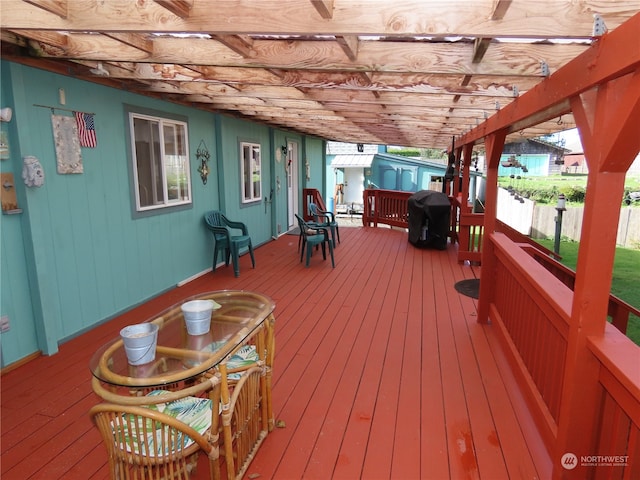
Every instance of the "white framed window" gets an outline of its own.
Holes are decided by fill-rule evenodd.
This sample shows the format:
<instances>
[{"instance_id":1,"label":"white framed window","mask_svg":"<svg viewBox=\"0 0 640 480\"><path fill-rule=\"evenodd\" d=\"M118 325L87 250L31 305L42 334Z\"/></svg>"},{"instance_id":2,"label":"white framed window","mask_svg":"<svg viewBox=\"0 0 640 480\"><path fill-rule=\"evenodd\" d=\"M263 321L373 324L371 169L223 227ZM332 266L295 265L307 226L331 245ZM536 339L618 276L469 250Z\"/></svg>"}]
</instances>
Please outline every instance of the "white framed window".
<instances>
[{"instance_id":1,"label":"white framed window","mask_svg":"<svg viewBox=\"0 0 640 480\"><path fill-rule=\"evenodd\" d=\"M181 121L129 112L132 147L133 174L136 203L136 211L146 211L188 204L192 203L191 192L190 169L188 146L188 132L186 123Z\"/></svg>"},{"instance_id":2,"label":"white framed window","mask_svg":"<svg viewBox=\"0 0 640 480\"><path fill-rule=\"evenodd\" d=\"M240 166L241 180L242 204L247 203L256 202L261 200L261 182L262 178L261 167L261 158L260 145L255 143L240 142Z\"/></svg>"}]
</instances>

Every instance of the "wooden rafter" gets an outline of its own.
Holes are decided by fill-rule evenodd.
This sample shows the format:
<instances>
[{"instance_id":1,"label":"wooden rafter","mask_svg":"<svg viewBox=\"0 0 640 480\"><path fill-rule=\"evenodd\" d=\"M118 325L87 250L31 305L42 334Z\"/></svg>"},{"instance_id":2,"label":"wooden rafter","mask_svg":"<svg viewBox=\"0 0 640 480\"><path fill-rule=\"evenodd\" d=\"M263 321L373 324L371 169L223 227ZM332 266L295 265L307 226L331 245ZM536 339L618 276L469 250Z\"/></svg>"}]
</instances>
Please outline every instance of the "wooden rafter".
<instances>
[{"instance_id":1,"label":"wooden rafter","mask_svg":"<svg viewBox=\"0 0 640 480\"><path fill-rule=\"evenodd\" d=\"M27 2L35 6L60 17L61 18L66 20L68 12L67 0L24 0Z\"/></svg>"},{"instance_id":2,"label":"wooden rafter","mask_svg":"<svg viewBox=\"0 0 640 480\"><path fill-rule=\"evenodd\" d=\"M288 0L276 9L271 3L227 0L215 3L215 16L211 11L211 3L203 0L156 0L143 2L79 0L2 0L0 23L3 58L156 97L212 111L220 110L283 128L347 140L445 148L453 134L470 131L536 87L547 75L543 62L551 75L588 50L595 11L612 31L640 9L640 0L622 0L606 5L600 0L537 0L534 7L529 0L479 0L469 1L375 0ZM557 104L542 114L515 120L509 130L516 136L549 133L574 125L565 104ZM564 113L565 125L554 124L550 115ZM98 64L109 72L109 76L93 76ZM582 40L575 43L545 41L556 38Z\"/></svg>"},{"instance_id":3,"label":"wooden rafter","mask_svg":"<svg viewBox=\"0 0 640 480\"><path fill-rule=\"evenodd\" d=\"M163 7L175 15L181 18L187 18L193 6L193 0L154 0L157 4Z\"/></svg>"}]
</instances>

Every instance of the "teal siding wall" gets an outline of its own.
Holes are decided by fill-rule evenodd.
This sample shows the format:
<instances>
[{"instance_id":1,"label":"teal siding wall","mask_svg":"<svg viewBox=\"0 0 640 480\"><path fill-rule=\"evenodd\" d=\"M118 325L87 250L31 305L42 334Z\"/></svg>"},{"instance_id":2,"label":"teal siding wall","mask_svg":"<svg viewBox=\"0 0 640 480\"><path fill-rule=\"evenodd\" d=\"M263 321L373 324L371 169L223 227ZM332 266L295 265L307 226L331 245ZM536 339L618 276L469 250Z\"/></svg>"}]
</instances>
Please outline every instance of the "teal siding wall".
<instances>
[{"instance_id":1,"label":"teal siding wall","mask_svg":"<svg viewBox=\"0 0 640 480\"><path fill-rule=\"evenodd\" d=\"M32 303L28 293L31 287L27 265L27 250L31 250L31 241L29 235L24 235L23 231L29 231L24 214L6 215L2 214L0 220L0 315L6 315L10 322L10 331L0 334L0 349L2 365L9 363L4 359L16 360L27 354L38 351L38 340L34 318ZM14 111L13 120L9 123L0 123L0 128L8 141L10 155L9 159L1 161L0 168L3 173L13 173L19 206L24 207L24 191L17 186L21 181L21 170L14 168L18 164L19 148L17 141L17 124L9 70L3 62L0 66L0 94L2 107L11 107Z\"/></svg>"},{"instance_id":2,"label":"teal siding wall","mask_svg":"<svg viewBox=\"0 0 640 480\"><path fill-rule=\"evenodd\" d=\"M210 256L209 240L201 220L204 206L217 204L215 169L207 186L203 186L197 174L194 153L202 138L212 149L215 145L213 115L198 111L14 64L3 64L3 70L9 70L13 96L17 137L12 139L12 168L16 177L20 177L22 155L35 155L45 170L45 184L39 188L16 187L23 193L22 227L29 231L32 247L25 255L28 270L33 265L29 289L13 293L11 303L25 303L24 296L35 302L35 322L42 350L49 354L57 351L57 342L78 333L94 324L146 299L207 268ZM130 189L130 156L126 139L128 124L125 120L124 104L185 116L188 120L192 174L193 208L173 213L133 219ZM56 174L56 160L51 123L51 110L33 105L58 106L58 88L64 88L66 95L66 108L95 113L98 148L82 148L84 173L72 175ZM7 342L3 342L3 362L14 359ZM72 114L57 109L56 114Z\"/></svg>"},{"instance_id":3,"label":"teal siding wall","mask_svg":"<svg viewBox=\"0 0 640 480\"><path fill-rule=\"evenodd\" d=\"M271 213L269 208L265 208L265 197L269 197L271 186L271 168L272 150L270 146L270 132L268 127L234 118L221 117L221 132L220 147L222 157L218 159L218 167L222 167L224 171L219 180L223 183L218 187L221 194L220 203L221 208L230 219L244 222L248 227L254 246L263 243L271 237ZM262 194L259 202L243 205L241 200L240 167L240 145L242 141L260 144L261 148Z\"/></svg>"},{"instance_id":4,"label":"teal siding wall","mask_svg":"<svg viewBox=\"0 0 640 480\"><path fill-rule=\"evenodd\" d=\"M305 187L318 189L320 192L324 192L327 184L327 179L325 174L326 156L326 147L325 142L319 139L313 139L307 138L305 142L305 155L302 159L302 171L305 182ZM310 178L306 180L306 162L309 162L309 174ZM327 197L324 197L325 205L327 204Z\"/></svg>"},{"instance_id":5,"label":"teal siding wall","mask_svg":"<svg viewBox=\"0 0 640 480\"><path fill-rule=\"evenodd\" d=\"M11 106L15 112L12 122L1 126L10 136L11 159L1 162L2 172L14 172L19 203L24 212L19 215L3 215L1 221L1 314L10 316L11 330L2 335L2 366L7 365L41 349L46 354L56 353L59 343L146 300L211 267L212 241L201 220L205 211L221 208L231 218L247 223L255 246L267 242L275 234L277 222L286 223L286 181L283 162L273 165L274 143L285 142L286 134L255 123L204 112L8 62L2 62L2 106ZM125 111L132 107L184 117L188 123L192 194L192 208L140 218L132 216L130 153L127 140L128 128ZM38 104L95 113L98 148L82 148L84 173L72 175L57 174L50 110L33 105ZM248 206L240 205L239 140L256 141L261 144L263 181L261 201ZM45 184L39 188L27 188L21 180L22 156L36 155L45 171ZM195 153L202 140L211 154L209 179L205 186L199 177ZM58 88L66 90L66 106L58 103ZM281 191L276 193L276 179L280 176ZM273 202L264 201L273 189ZM63 110L56 110L56 114L73 115Z\"/></svg>"}]
</instances>

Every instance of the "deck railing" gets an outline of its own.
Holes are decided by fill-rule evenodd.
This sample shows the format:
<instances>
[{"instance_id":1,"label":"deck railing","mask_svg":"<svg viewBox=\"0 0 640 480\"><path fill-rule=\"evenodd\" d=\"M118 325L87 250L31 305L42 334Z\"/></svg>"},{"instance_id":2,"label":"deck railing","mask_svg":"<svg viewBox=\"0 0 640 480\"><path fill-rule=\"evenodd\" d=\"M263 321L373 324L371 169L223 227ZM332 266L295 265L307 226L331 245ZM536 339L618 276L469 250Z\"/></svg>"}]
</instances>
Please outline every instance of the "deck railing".
<instances>
[{"instance_id":1,"label":"deck railing","mask_svg":"<svg viewBox=\"0 0 640 480\"><path fill-rule=\"evenodd\" d=\"M557 433L567 343L572 291L507 238L502 236L492 237L497 261L497 268L491 282L495 285L494 296L490 301L489 317L500 333L505 346L512 359L511 365L520 377L520 382L528 392L529 406L536 414L537 423L548 446L554 443Z\"/></svg>"},{"instance_id":2,"label":"deck railing","mask_svg":"<svg viewBox=\"0 0 640 480\"><path fill-rule=\"evenodd\" d=\"M363 196L364 203L363 222L364 226L378 226L378 224L384 224L404 228L408 228L408 199L415 192L408 192L391 190L375 189L365 189Z\"/></svg>"},{"instance_id":3,"label":"deck railing","mask_svg":"<svg viewBox=\"0 0 640 480\"><path fill-rule=\"evenodd\" d=\"M568 343L573 295L572 289L555 276L522 248L504 235L494 233L485 241L491 241L495 254L496 264L489 302L489 317L499 334L512 367L549 451L557 452L558 427L562 421L560 406L562 402L563 382L569 368L573 368ZM593 452L579 452L575 453L598 455L604 453L633 458L640 440L640 379L637 374L640 363L640 349L615 328L606 323L604 335L589 339L586 346L573 346L573 357L577 348L587 348L598 370L596 388L587 389L595 397L584 401L599 406L592 416L584 419L592 433ZM621 464L616 475L621 478L634 478Z\"/></svg>"},{"instance_id":4,"label":"deck railing","mask_svg":"<svg viewBox=\"0 0 640 480\"><path fill-rule=\"evenodd\" d=\"M322 210L327 210L322 196L319 190L312 188L304 188L303 191L303 218L308 221L313 219L309 212L309 204L314 203Z\"/></svg>"},{"instance_id":5,"label":"deck railing","mask_svg":"<svg viewBox=\"0 0 640 480\"><path fill-rule=\"evenodd\" d=\"M534 259L572 290L574 289L575 281L575 272L562 264L536 246L527 244L519 246ZM615 327L624 334L626 334L629 319L631 314L640 317L640 309L636 308L613 295L610 294L608 304L608 316Z\"/></svg>"},{"instance_id":6,"label":"deck railing","mask_svg":"<svg viewBox=\"0 0 640 480\"><path fill-rule=\"evenodd\" d=\"M458 241L459 245L458 254L458 261L463 262L467 261L476 263L480 263L481 259L482 244L484 235L484 214L480 214L471 212L460 212L458 216L459 220L458 227Z\"/></svg>"},{"instance_id":7,"label":"deck railing","mask_svg":"<svg viewBox=\"0 0 640 480\"><path fill-rule=\"evenodd\" d=\"M522 234L503 222L496 220L496 231L503 233L548 270L573 291L575 280L575 272L559 262L560 255L542 246L529 237ZM458 257L459 261L480 262L484 232L484 214L480 213L463 212L459 214L459 227L458 238L459 244ZM640 317L640 310L625 302L614 295L610 295L608 305L608 315L613 325L622 333L626 334L629 319L631 314Z\"/></svg>"},{"instance_id":8,"label":"deck railing","mask_svg":"<svg viewBox=\"0 0 640 480\"><path fill-rule=\"evenodd\" d=\"M614 327L607 325L606 335L600 338L589 338L588 347L599 365L598 392L601 396L601 407L596 418L594 445L594 452L619 452L615 455L629 456L626 461L635 463L623 473L618 467L618 478L640 478L640 466L637 459L638 446L640 442L640 381L638 377L638 366L640 362L639 347L621 337ZM616 478L612 471L610 478Z\"/></svg>"}]
</instances>

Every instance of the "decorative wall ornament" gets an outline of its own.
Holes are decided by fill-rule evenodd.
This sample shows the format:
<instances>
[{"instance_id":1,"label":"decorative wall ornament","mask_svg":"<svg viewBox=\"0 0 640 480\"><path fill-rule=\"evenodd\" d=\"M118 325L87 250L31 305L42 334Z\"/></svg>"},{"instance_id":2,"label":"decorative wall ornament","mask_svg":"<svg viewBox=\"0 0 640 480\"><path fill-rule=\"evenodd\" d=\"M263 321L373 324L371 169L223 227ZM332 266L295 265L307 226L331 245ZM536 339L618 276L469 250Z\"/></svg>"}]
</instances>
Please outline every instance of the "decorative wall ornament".
<instances>
[{"instance_id":1,"label":"decorative wall ornament","mask_svg":"<svg viewBox=\"0 0 640 480\"><path fill-rule=\"evenodd\" d=\"M208 165L210 158L210 154L203 139L202 139L196 152L196 159L201 162L199 168L198 166L198 171L201 177L203 184L206 185L208 176L210 172Z\"/></svg>"},{"instance_id":2,"label":"decorative wall ornament","mask_svg":"<svg viewBox=\"0 0 640 480\"><path fill-rule=\"evenodd\" d=\"M38 159L34 156L24 156L23 159L23 164L22 177L25 183L29 187L41 187L44 183L44 171Z\"/></svg>"},{"instance_id":3,"label":"decorative wall ornament","mask_svg":"<svg viewBox=\"0 0 640 480\"><path fill-rule=\"evenodd\" d=\"M77 124L75 118L68 116L56 115L52 115L52 121L57 163L57 172L60 174L76 174L83 173L83 168Z\"/></svg>"},{"instance_id":4,"label":"decorative wall ornament","mask_svg":"<svg viewBox=\"0 0 640 480\"><path fill-rule=\"evenodd\" d=\"M1 109L0 110L0 121L5 122L10 122L12 118L12 109L9 107L5 107Z\"/></svg>"},{"instance_id":5,"label":"decorative wall ornament","mask_svg":"<svg viewBox=\"0 0 640 480\"><path fill-rule=\"evenodd\" d=\"M10 158L9 142L8 133L4 131L0 131L0 160L6 160Z\"/></svg>"}]
</instances>

